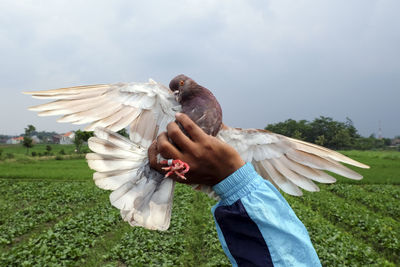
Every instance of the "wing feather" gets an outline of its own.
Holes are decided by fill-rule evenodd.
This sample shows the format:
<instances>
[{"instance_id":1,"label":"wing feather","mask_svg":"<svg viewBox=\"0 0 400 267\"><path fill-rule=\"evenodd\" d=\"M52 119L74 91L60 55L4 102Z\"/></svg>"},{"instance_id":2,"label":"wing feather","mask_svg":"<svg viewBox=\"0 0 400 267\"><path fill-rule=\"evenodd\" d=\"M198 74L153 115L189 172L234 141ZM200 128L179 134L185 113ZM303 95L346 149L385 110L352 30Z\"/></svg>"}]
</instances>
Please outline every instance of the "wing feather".
<instances>
[{"instance_id":1,"label":"wing feather","mask_svg":"<svg viewBox=\"0 0 400 267\"><path fill-rule=\"evenodd\" d=\"M292 150L287 153L287 157L297 162L316 169L325 170L333 172L348 178L358 180L362 179L362 176L354 171L338 163L316 155L297 150Z\"/></svg>"},{"instance_id":2,"label":"wing feather","mask_svg":"<svg viewBox=\"0 0 400 267\"><path fill-rule=\"evenodd\" d=\"M237 129L224 126L217 137L231 145L236 149L245 161L252 162L257 172L263 177L285 192L294 195L302 195L301 191L298 187L314 192L319 190L318 186L312 182L312 180L322 183L332 183L337 180L323 171L333 172L348 178L357 180L362 179L361 175L339 163L340 162L363 168L368 168L368 166L347 157L335 151L316 145L263 130L249 129Z\"/></svg>"},{"instance_id":3,"label":"wing feather","mask_svg":"<svg viewBox=\"0 0 400 267\"><path fill-rule=\"evenodd\" d=\"M145 147L149 147L154 139L156 138L158 132L157 123L156 119L154 115L151 111L146 110L140 114L132 123L130 129L130 139L134 142L140 144Z\"/></svg>"},{"instance_id":4,"label":"wing feather","mask_svg":"<svg viewBox=\"0 0 400 267\"><path fill-rule=\"evenodd\" d=\"M70 100L86 98L92 98L101 95L106 92L110 90L110 85L101 84L101 85L81 86L57 89L40 91L22 92L25 94L32 95L33 98L44 99L61 99Z\"/></svg>"},{"instance_id":5,"label":"wing feather","mask_svg":"<svg viewBox=\"0 0 400 267\"><path fill-rule=\"evenodd\" d=\"M107 190L115 190L117 189L124 184L130 181L130 182L135 183L139 178L137 175L137 169L134 169L130 170L120 170L104 172L95 172L93 175L93 179L96 185L100 188Z\"/></svg>"},{"instance_id":6,"label":"wing feather","mask_svg":"<svg viewBox=\"0 0 400 267\"><path fill-rule=\"evenodd\" d=\"M287 138L290 140L294 143L297 150L299 150L317 155L321 157L327 157L335 161L341 162L355 166L361 168L368 168L370 167L366 165L356 161L337 152L318 145L291 138Z\"/></svg>"},{"instance_id":7,"label":"wing feather","mask_svg":"<svg viewBox=\"0 0 400 267\"><path fill-rule=\"evenodd\" d=\"M121 120L121 115L126 117L127 113L126 112L132 111L131 115L130 113L129 115L133 117L137 117L140 114L141 110L137 109L133 110L126 107L127 106L123 106L107 117L105 117L102 119L97 120L85 128L86 131L90 131L93 130L98 127L108 128L109 129L119 121Z\"/></svg>"},{"instance_id":8,"label":"wing feather","mask_svg":"<svg viewBox=\"0 0 400 267\"><path fill-rule=\"evenodd\" d=\"M85 94L81 94L78 99L58 100L48 103L35 106L29 108L29 110L34 111L54 111L59 110L57 111L64 112L60 114L70 114L74 112L84 111L86 109L90 109L97 106L104 104L110 96L110 94L106 94L87 97L89 96Z\"/></svg>"},{"instance_id":9,"label":"wing feather","mask_svg":"<svg viewBox=\"0 0 400 267\"><path fill-rule=\"evenodd\" d=\"M55 99L55 101L31 107L30 110L38 112L39 116L44 116L63 115L57 122L66 122L74 124L87 124L89 125L84 129L88 131L93 130L97 127L103 127L113 131L117 131L126 127L130 126L130 139L147 148L161 131L165 131L168 123L174 120L175 113L180 110L180 105L176 102L175 97L171 91L163 85L152 80L146 83L130 83L104 84L84 86L80 86L32 92L23 92L37 98L46 99Z\"/></svg>"},{"instance_id":10,"label":"wing feather","mask_svg":"<svg viewBox=\"0 0 400 267\"><path fill-rule=\"evenodd\" d=\"M127 106L118 105L110 106L109 105L102 108L100 107L93 108L93 109L69 115L68 116L73 124L86 124L103 119L110 114L115 114L120 118L123 116L125 116L131 112L135 110L135 108ZM58 122L60 122L59 119ZM111 127L106 127L109 128Z\"/></svg>"},{"instance_id":11,"label":"wing feather","mask_svg":"<svg viewBox=\"0 0 400 267\"><path fill-rule=\"evenodd\" d=\"M300 164L289 159L285 156L280 159L281 162L290 169L295 172L303 176L318 182L323 183L332 183L336 182L336 179L322 171Z\"/></svg>"},{"instance_id":12,"label":"wing feather","mask_svg":"<svg viewBox=\"0 0 400 267\"><path fill-rule=\"evenodd\" d=\"M117 131L123 128L127 125L128 125L137 118L142 111L132 107L125 107L123 110L119 111L119 112L117 116L119 115L120 118L112 124L106 127L108 128L112 131Z\"/></svg>"},{"instance_id":13,"label":"wing feather","mask_svg":"<svg viewBox=\"0 0 400 267\"><path fill-rule=\"evenodd\" d=\"M291 170L285 165L283 163L280 158L275 158L268 160L274 167L275 169L285 177L296 185L308 191L315 192L315 191L319 191L319 188L310 180L301 175L296 173Z\"/></svg>"},{"instance_id":14,"label":"wing feather","mask_svg":"<svg viewBox=\"0 0 400 267\"><path fill-rule=\"evenodd\" d=\"M108 172L112 171L125 170L136 169L142 165L143 164L143 160L139 161L140 160L128 159L122 159L110 156L105 155L101 155L92 153L88 153L86 156L87 161L88 159L88 164L91 169L95 169L99 172Z\"/></svg>"},{"instance_id":15,"label":"wing feather","mask_svg":"<svg viewBox=\"0 0 400 267\"><path fill-rule=\"evenodd\" d=\"M292 195L298 196L302 196L302 191L291 181L289 180L276 170L272 164L267 160L262 160L264 161L259 161L265 172L265 173L261 173L261 175L267 173L267 177L271 178L274 183L280 188L284 191Z\"/></svg>"},{"instance_id":16,"label":"wing feather","mask_svg":"<svg viewBox=\"0 0 400 267\"><path fill-rule=\"evenodd\" d=\"M115 158L126 158L130 159L135 160L138 156L141 157L141 153L139 153L139 154L134 151L122 148L109 141L95 137L89 139L88 144L91 150L99 154L109 156Z\"/></svg>"}]
</instances>

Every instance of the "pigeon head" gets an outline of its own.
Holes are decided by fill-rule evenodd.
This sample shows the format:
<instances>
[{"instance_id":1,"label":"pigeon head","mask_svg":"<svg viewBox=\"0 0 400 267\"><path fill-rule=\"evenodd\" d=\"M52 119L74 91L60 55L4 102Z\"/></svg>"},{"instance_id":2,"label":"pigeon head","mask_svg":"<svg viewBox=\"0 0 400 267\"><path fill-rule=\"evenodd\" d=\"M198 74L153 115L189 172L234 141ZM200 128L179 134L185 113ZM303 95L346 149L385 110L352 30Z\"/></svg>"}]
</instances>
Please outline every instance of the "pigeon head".
<instances>
[{"instance_id":1,"label":"pigeon head","mask_svg":"<svg viewBox=\"0 0 400 267\"><path fill-rule=\"evenodd\" d=\"M182 74L180 74L171 80L169 84L170 89L174 92L181 91L185 88L187 88L191 82L195 82L192 79Z\"/></svg>"},{"instance_id":2,"label":"pigeon head","mask_svg":"<svg viewBox=\"0 0 400 267\"><path fill-rule=\"evenodd\" d=\"M200 91L200 87L195 81L188 77L182 74L179 75L172 79L169 85L170 88L174 93L179 103L184 99L190 98L196 94L196 92Z\"/></svg>"}]
</instances>

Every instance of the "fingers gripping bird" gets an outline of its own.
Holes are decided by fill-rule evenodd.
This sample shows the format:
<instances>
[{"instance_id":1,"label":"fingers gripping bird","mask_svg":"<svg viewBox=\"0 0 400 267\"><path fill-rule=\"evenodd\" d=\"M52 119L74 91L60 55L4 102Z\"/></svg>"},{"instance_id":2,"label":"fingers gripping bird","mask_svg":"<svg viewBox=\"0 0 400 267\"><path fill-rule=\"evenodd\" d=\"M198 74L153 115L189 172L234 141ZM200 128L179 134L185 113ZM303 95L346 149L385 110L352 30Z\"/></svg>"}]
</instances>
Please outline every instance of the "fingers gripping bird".
<instances>
[{"instance_id":1,"label":"fingers gripping bird","mask_svg":"<svg viewBox=\"0 0 400 267\"><path fill-rule=\"evenodd\" d=\"M55 101L28 108L40 116L63 115L58 121L76 124L90 124L84 129L90 131L94 130L94 137L90 138L88 144L93 153L86 154L89 167L96 171L93 176L95 184L102 189L111 190L110 199L111 203L120 210L122 218L133 226L140 226L155 230L167 230L170 224L173 191L175 182L150 168L147 150L158 135L166 130L167 124L175 120L175 113L180 112L185 113L207 134L212 135L234 147L246 162L251 162L259 174L280 189L289 194L297 196L303 195L300 188L314 192L320 190L313 181L321 183L332 183L337 180L323 171L330 171L351 179L362 179L361 175L344 166L340 162L363 168L369 167L339 153L320 146L263 130L253 129L241 129L229 127L222 123L222 110L214 95L207 89L185 75L178 75L169 83L169 88L152 80L146 83L125 83L82 86L24 93L40 99L54 99ZM190 167L177 159L161 161L166 164L167 175L174 173L183 178ZM209 185L192 185L195 189L200 189L211 197L219 198ZM129 126L129 139L114 132Z\"/></svg>"}]
</instances>

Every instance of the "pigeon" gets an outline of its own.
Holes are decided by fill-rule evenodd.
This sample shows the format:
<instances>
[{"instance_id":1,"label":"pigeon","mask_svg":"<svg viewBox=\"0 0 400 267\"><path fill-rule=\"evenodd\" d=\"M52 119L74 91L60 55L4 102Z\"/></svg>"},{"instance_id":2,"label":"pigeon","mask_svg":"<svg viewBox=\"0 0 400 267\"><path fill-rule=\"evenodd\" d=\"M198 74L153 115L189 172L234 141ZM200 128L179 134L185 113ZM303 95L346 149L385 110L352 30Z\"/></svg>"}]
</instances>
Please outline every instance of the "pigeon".
<instances>
[{"instance_id":1,"label":"pigeon","mask_svg":"<svg viewBox=\"0 0 400 267\"><path fill-rule=\"evenodd\" d=\"M258 173L279 189L291 195L302 196L302 189L313 192L319 191L319 187L314 183L334 183L336 179L323 171L332 172L351 179L360 180L362 176L340 163L352 165L361 168L370 167L327 148L260 129L245 129L229 127L222 122L222 111L219 103L211 91L196 83L193 79L181 74L172 79L168 87L151 79L147 82L141 82L91 85L40 91L24 92L36 98L55 101L28 108L40 116L64 115L56 121L77 124L87 124L85 131L94 131L94 136L89 139L88 144L93 153L88 153L86 157L89 167L96 171L93 175L94 183L100 188L112 191L110 198L111 204L120 210L121 217L132 226L141 226L148 229L164 231L169 229L175 181L150 168L147 150L160 133L166 131L167 124L175 120L176 112L186 113L205 132L227 143L235 148L245 162L251 162ZM192 184L193 189L202 191L212 198L220 199L211 186ZM123 137L115 132L129 127L129 138Z\"/></svg>"}]
</instances>

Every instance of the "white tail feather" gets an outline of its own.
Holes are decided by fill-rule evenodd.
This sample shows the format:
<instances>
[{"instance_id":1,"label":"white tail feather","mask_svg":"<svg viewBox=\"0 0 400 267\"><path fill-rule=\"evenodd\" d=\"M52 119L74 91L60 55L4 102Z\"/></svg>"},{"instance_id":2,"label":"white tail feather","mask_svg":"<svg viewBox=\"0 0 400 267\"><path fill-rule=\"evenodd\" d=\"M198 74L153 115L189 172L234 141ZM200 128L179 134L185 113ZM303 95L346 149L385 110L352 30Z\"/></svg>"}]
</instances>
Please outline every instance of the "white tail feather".
<instances>
[{"instance_id":1,"label":"white tail feather","mask_svg":"<svg viewBox=\"0 0 400 267\"><path fill-rule=\"evenodd\" d=\"M86 156L89 166L93 169L97 171L93 176L96 185L103 189L114 190L110 195L110 201L112 205L121 210L121 215L124 220L129 222L133 226L142 226L149 229L156 230L167 230L170 223L173 191L175 182L170 179L166 179L155 170L150 169L147 157L147 149L142 146L137 145L128 139L104 128L96 128L94 132L95 136L89 139L89 146L95 153L90 153Z\"/></svg>"}]
</instances>

